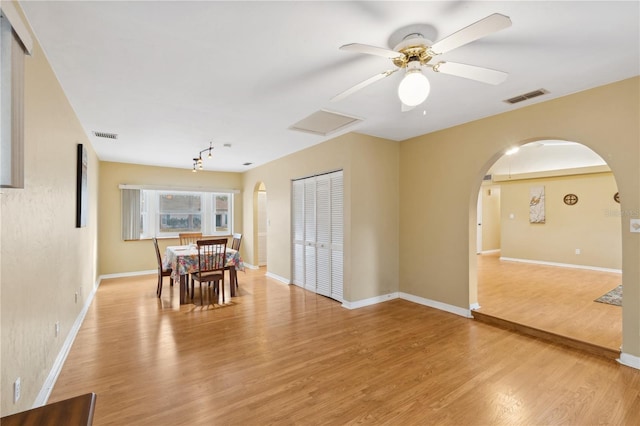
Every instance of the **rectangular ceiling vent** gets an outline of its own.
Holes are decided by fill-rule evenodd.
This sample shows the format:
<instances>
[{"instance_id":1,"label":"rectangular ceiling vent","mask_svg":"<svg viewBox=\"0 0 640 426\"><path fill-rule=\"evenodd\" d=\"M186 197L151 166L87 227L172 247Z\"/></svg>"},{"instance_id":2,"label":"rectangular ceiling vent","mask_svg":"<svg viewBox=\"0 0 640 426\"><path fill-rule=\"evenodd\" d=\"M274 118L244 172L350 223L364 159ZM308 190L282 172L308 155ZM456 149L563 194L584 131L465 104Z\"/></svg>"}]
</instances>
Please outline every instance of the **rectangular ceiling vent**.
<instances>
[{"instance_id":1,"label":"rectangular ceiling vent","mask_svg":"<svg viewBox=\"0 0 640 426\"><path fill-rule=\"evenodd\" d=\"M504 102L512 104L518 103L523 101L543 95L549 93L547 90L543 89L539 89L537 90L504 100Z\"/></svg>"},{"instance_id":2,"label":"rectangular ceiling vent","mask_svg":"<svg viewBox=\"0 0 640 426\"><path fill-rule=\"evenodd\" d=\"M113 139L115 139L114 140L118 138L118 135L114 133L102 132L97 131L93 131L94 136L102 138Z\"/></svg>"},{"instance_id":3,"label":"rectangular ceiling vent","mask_svg":"<svg viewBox=\"0 0 640 426\"><path fill-rule=\"evenodd\" d=\"M362 121L362 119L355 117L342 114L325 110L319 110L289 127L289 129L325 136L329 135L345 128L345 127L353 125Z\"/></svg>"}]
</instances>

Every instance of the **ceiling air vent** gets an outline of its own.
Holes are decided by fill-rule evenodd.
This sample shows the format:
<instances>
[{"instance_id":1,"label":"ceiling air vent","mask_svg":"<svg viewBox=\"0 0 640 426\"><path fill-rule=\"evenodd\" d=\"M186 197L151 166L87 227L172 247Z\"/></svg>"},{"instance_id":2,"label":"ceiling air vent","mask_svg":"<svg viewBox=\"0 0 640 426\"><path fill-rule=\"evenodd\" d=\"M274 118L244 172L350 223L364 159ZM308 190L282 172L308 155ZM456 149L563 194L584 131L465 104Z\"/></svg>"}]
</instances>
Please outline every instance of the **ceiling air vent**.
<instances>
[{"instance_id":1,"label":"ceiling air vent","mask_svg":"<svg viewBox=\"0 0 640 426\"><path fill-rule=\"evenodd\" d=\"M114 133L102 132L97 131L93 131L94 136L102 138L113 139L115 139L114 140L118 138L118 135Z\"/></svg>"},{"instance_id":2,"label":"ceiling air vent","mask_svg":"<svg viewBox=\"0 0 640 426\"><path fill-rule=\"evenodd\" d=\"M253 164L252 162L247 162L243 163L243 166L249 166Z\"/></svg>"},{"instance_id":3,"label":"ceiling air vent","mask_svg":"<svg viewBox=\"0 0 640 426\"><path fill-rule=\"evenodd\" d=\"M289 129L326 136L344 128L362 121L362 119L325 110L319 110L289 127Z\"/></svg>"},{"instance_id":4,"label":"ceiling air vent","mask_svg":"<svg viewBox=\"0 0 640 426\"><path fill-rule=\"evenodd\" d=\"M523 101L543 95L549 93L547 90L543 89L539 89L534 91L530 92L504 100L504 102L512 104L518 103Z\"/></svg>"}]
</instances>

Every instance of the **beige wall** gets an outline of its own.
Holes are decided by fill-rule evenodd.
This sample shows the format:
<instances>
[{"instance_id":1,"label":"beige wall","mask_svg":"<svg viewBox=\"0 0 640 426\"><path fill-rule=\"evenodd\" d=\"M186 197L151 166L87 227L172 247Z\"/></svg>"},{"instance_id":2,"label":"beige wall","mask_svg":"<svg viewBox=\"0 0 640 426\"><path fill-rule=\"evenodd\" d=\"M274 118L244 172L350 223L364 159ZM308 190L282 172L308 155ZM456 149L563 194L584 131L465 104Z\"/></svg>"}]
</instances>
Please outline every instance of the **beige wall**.
<instances>
[{"instance_id":1,"label":"beige wall","mask_svg":"<svg viewBox=\"0 0 640 426\"><path fill-rule=\"evenodd\" d=\"M612 173L598 173L583 175L520 180L501 183L502 195L502 232L501 253L502 257L617 269L621 269L621 248L620 205L614 201L613 196L618 190ZM545 200L546 220L544 224L529 224L529 189L533 186L545 186ZM572 206L566 205L563 200L564 196L569 193L577 195L579 199L578 203ZM580 249L581 253L577 256L576 249Z\"/></svg>"},{"instance_id":2,"label":"beige wall","mask_svg":"<svg viewBox=\"0 0 640 426\"><path fill-rule=\"evenodd\" d=\"M348 134L251 170L244 174L244 224L252 224L254 212L254 192L261 181L267 188L269 225L267 240L268 252L267 271L290 282L291 275L291 180L297 178L340 169L344 170L345 201L344 212L345 227L344 256L344 297L346 301L357 301L398 291L399 242L398 237L398 200L399 143L357 134ZM245 234L252 237L242 241L250 256L254 256L253 230L246 227ZM246 261L257 265L257 259L250 257Z\"/></svg>"},{"instance_id":3,"label":"beige wall","mask_svg":"<svg viewBox=\"0 0 640 426\"><path fill-rule=\"evenodd\" d=\"M98 187L98 160L39 45L35 42L33 55L25 59L25 189L1 189L1 263L0 267L1 319L1 416L31 408L43 386L60 350L96 283L98 211L97 197ZM87 227L75 228L76 184L76 150L78 142L84 144L88 150L89 217ZM21 377L21 397L17 404L13 404L13 382ZM60 335L55 337L55 322L60 323ZM75 292L80 296L76 303Z\"/></svg>"},{"instance_id":4,"label":"beige wall","mask_svg":"<svg viewBox=\"0 0 640 426\"><path fill-rule=\"evenodd\" d=\"M501 216L500 212L501 204L501 190L499 185L483 184L481 189L482 199L482 246L481 251L488 251L499 250L501 246Z\"/></svg>"},{"instance_id":5,"label":"beige wall","mask_svg":"<svg viewBox=\"0 0 640 426\"><path fill-rule=\"evenodd\" d=\"M241 189L242 175L238 173L212 172L202 171L194 174L190 169L180 169L109 162L101 162L99 196L100 211L98 237L100 254L98 268L100 275L105 275L157 270L157 264L151 240L123 241L121 235L121 205L120 184L143 185L152 185L196 188L201 187L220 189ZM242 232L242 194L234 194L234 232ZM161 252L169 245L178 243L178 239L163 239L159 241Z\"/></svg>"},{"instance_id":6,"label":"beige wall","mask_svg":"<svg viewBox=\"0 0 640 426\"><path fill-rule=\"evenodd\" d=\"M477 302L476 257L476 209L477 197L483 176L509 146L541 139L560 139L583 143L606 160L614 175L622 198L621 208L622 264L625 293L623 315L623 352L640 357L640 233L629 233L629 219L640 217L640 79L637 77L465 124L402 142L400 148L400 289L405 292L464 308Z\"/></svg>"}]
</instances>

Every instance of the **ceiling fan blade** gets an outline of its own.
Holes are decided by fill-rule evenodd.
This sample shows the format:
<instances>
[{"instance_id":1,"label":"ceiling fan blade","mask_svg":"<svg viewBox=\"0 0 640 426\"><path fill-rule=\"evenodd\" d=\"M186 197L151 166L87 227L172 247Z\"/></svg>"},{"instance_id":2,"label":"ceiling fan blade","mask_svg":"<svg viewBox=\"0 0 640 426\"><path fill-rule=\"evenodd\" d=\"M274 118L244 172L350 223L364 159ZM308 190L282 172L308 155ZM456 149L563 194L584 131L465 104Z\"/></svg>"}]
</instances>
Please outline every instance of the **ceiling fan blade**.
<instances>
[{"instance_id":1,"label":"ceiling fan blade","mask_svg":"<svg viewBox=\"0 0 640 426\"><path fill-rule=\"evenodd\" d=\"M440 62L431 68L436 72L465 78L489 84L496 85L505 81L508 76L508 73L487 68L452 62Z\"/></svg>"},{"instance_id":2,"label":"ceiling fan blade","mask_svg":"<svg viewBox=\"0 0 640 426\"><path fill-rule=\"evenodd\" d=\"M330 99L333 102L340 101L348 96L361 89L396 72L398 69L388 70L381 73L375 75L357 84L337 95Z\"/></svg>"},{"instance_id":3,"label":"ceiling fan blade","mask_svg":"<svg viewBox=\"0 0 640 426\"><path fill-rule=\"evenodd\" d=\"M347 44L340 47L340 50L344 50L354 52L380 56L387 58L392 59L400 57L405 54L388 49L363 44L355 43L350 43L352 44Z\"/></svg>"},{"instance_id":4,"label":"ceiling fan blade","mask_svg":"<svg viewBox=\"0 0 640 426\"><path fill-rule=\"evenodd\" d=\"M461 46L503 29L511 26L511 21L509 17L498 13L494 13L448 36L432 45L429 51L435 54L442 54Z\"/></svg>"}]
</instances>

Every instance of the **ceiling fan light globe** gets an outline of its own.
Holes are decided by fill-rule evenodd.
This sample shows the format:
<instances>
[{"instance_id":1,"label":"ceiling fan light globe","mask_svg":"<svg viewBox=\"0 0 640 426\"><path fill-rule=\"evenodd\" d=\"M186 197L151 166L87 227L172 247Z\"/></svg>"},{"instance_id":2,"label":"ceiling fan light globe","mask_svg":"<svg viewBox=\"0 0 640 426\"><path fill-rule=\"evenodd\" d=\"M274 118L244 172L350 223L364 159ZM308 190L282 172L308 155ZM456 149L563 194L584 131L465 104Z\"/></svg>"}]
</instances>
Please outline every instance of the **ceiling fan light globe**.
<instances>
[{"instance_id":1,"label":"ceiling fan light globe","mask_svg":"<svg viewBox=\"0 0 640 426\"><path fill-rule=\"evenodd\" d=\"M429 94L430 90L430 84L426 76L418 71L416 72L408 72L398 86L398 96L403 104L409 106L416 106L425 101Z\"/></svg>"}]
</instances>

